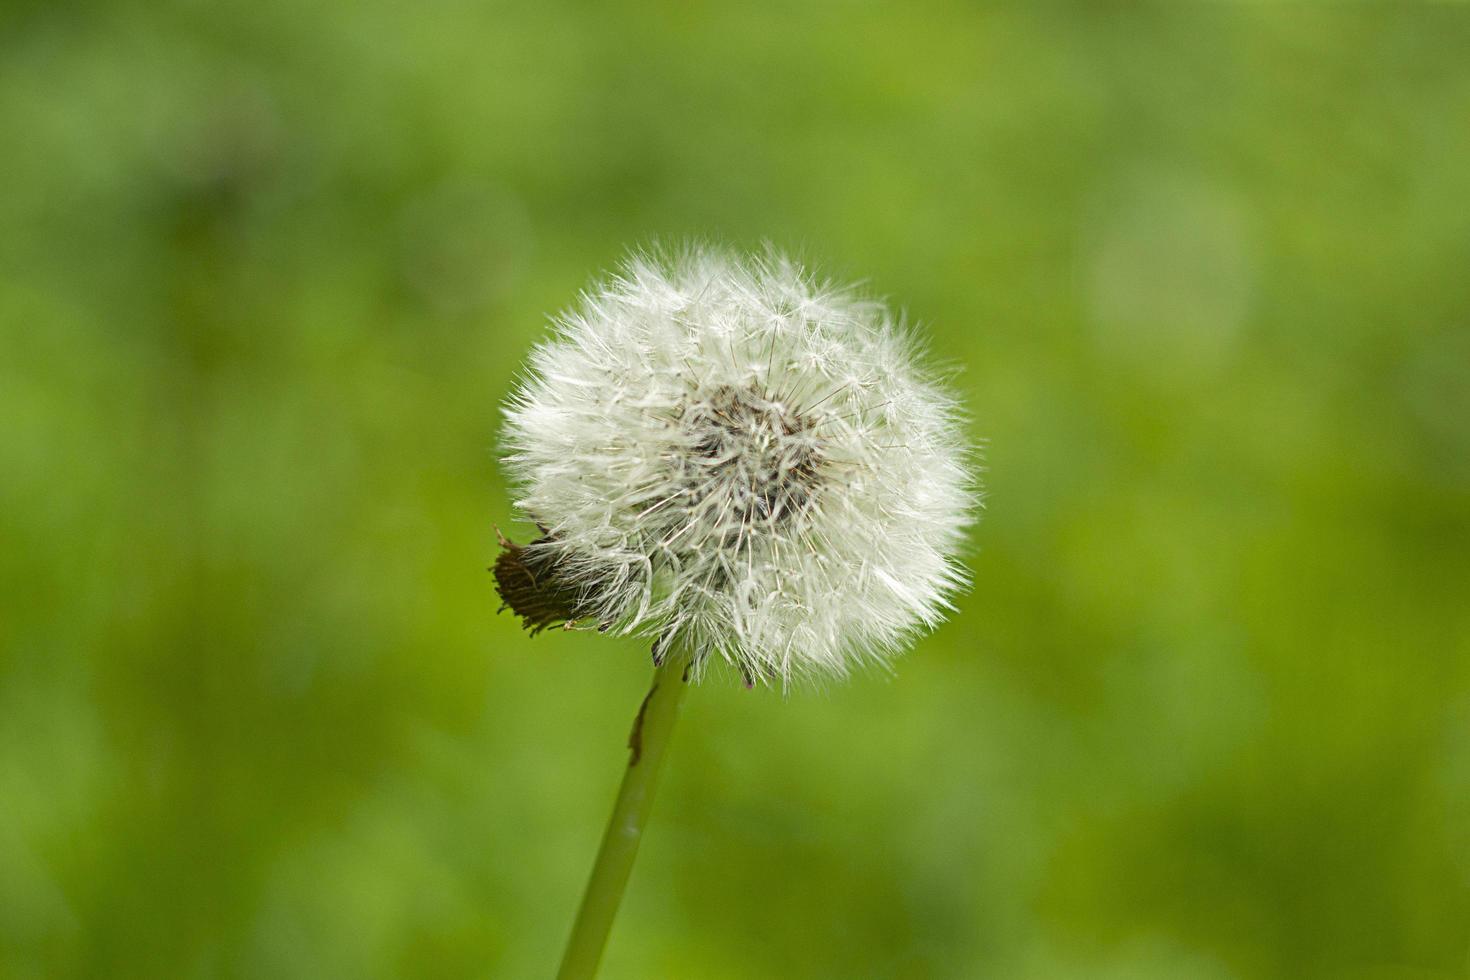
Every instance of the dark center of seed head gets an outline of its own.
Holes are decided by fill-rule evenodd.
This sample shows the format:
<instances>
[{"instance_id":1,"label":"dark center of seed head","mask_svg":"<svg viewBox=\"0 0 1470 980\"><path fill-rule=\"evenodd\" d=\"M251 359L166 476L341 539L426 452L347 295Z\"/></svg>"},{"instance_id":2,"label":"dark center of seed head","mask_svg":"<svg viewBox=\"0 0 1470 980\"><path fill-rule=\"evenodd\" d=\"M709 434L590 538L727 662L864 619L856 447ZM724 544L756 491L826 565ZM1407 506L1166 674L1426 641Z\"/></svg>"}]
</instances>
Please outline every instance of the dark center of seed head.
<instances>
[{"instance_id":1,"label":"dark center of seed head","mask_svg":"<svg viewBox=\"0 0 1470 980\"><path fill-rule=\"evenodd\" d=\"M681 422L691 450L685 464L689 506L727 510L731 519L738 524L781 524L794 519L812 505L824 460L812 418L751 390L724 385L687 409Z\"/></svg>"}]
</instances>

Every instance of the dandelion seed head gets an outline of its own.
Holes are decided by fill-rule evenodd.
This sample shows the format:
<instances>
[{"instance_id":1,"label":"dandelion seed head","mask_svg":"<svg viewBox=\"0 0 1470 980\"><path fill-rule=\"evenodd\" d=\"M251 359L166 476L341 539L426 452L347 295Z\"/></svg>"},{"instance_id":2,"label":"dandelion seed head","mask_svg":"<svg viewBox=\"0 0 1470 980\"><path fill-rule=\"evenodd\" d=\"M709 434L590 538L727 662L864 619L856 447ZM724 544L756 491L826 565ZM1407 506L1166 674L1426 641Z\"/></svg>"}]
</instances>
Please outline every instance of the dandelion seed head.
<instances>
[{"instance_id":1,"label":"dandelion seed head","mask_svg":"<svg viewBox=\"0 0 1470 980\"><path fill-rule=\"evenodd\" d=\"M573 587L576 609L605 630L655 636L658 649L686 648L699 671L714 656L728 661L750 681L845 675L860 662L887 662L917 633L937 625L965 577L956 555L975 508L975 481L952 397L923 369L912 337L882 304L815 280L780 254L746 258L712 248L691 248L675 255L637 255L557 320L555 334L532 353L529 372L506 407L506 464L520 492L516 507L545 532L525 552Z\"/></svg>"}]
</instances>

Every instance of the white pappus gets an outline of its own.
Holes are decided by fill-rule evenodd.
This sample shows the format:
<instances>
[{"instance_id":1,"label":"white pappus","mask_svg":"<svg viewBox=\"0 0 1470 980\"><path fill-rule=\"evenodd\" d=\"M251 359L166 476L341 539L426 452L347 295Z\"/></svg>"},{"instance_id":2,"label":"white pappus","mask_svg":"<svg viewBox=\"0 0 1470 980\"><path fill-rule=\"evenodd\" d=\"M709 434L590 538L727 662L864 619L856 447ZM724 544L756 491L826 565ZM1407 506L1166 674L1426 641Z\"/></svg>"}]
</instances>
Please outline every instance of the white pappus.
<instances>
[{"instance_id":1,"label":"white pappus","mask_svg":"<svg viewBox=\"0 0 1470 980\"><path fill-rule=\"evenodd\" d=\"M515 505L544 531L522 554L566 596L564 619L655 637L655 659L674 647L687 651L698 673L712 655L724 657L751 682L846 674L858 662L886 662L917 632L937 625L966 576L956 556L979 497L954 398L921 368L914 341L883 305L819 282L773 251L750 259L715 248L694 247L668 255L637 255L558 318L555 335L532 352L529 371L506 408L506 464L521 495Z\"/></svg>"}]
</instances>

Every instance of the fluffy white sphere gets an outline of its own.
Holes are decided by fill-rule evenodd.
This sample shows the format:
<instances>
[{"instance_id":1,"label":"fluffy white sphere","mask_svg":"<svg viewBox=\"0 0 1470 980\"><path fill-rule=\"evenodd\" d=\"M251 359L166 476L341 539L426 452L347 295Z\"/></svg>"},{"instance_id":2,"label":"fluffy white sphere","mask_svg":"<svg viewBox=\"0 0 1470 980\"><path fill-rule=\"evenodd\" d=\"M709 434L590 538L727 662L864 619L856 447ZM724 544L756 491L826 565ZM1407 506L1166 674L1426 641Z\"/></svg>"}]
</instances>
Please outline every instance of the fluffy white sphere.
<instances>
[{"instance_id":1,"label":"fluffy white sphere","mask_svg":"<svg viewBox=\"0 0 1470 980\"><path fill-rule=\"evenodd\" d=\"M556 335L533 352L530 371L507 407L507 464L521 493L516 505L545 532L525 553L569 598L569 618L657 638L656 651L685 648L700 669L711 655L723 656L750 680L845 674L859 661L886 661L918 631L936 625L966 577L955 555L974 510L976 489L953 398L917 365L914 344L885 307L815 281L780 255L743 259L718 250L692 249L673 256L636 257L559 318Z\"/></svg>"}]
</instances>

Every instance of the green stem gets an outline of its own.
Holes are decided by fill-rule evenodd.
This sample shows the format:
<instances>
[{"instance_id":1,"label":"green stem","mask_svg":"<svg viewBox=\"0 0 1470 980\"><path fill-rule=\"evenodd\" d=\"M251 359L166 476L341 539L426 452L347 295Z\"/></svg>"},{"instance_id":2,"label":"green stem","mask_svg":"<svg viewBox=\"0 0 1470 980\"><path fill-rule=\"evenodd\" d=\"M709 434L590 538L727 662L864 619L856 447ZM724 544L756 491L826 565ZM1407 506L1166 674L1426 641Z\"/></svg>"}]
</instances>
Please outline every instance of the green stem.
<instances>
[{"instance_id":1,"label":"green stem","mask_svg":"<svg viewBox=\"0 0 1470 980\"><path fill-rule=\"evenodd\" d=\"M687 683L687 659L671 656L655 670L652 685L638 713L629 739L630 759L561 964L557 980L589 980L594 977L632 867L653 800L658 777Z\"/></svg>"}]
</instances>

